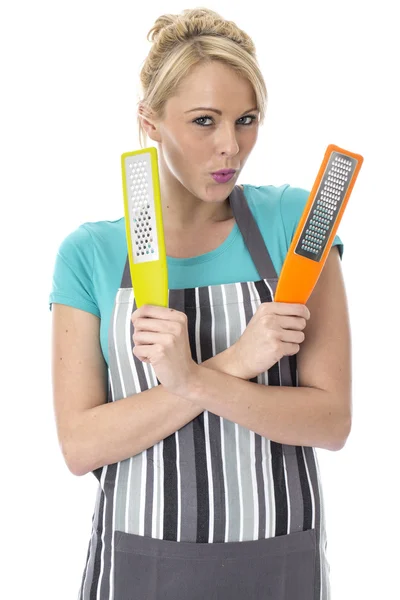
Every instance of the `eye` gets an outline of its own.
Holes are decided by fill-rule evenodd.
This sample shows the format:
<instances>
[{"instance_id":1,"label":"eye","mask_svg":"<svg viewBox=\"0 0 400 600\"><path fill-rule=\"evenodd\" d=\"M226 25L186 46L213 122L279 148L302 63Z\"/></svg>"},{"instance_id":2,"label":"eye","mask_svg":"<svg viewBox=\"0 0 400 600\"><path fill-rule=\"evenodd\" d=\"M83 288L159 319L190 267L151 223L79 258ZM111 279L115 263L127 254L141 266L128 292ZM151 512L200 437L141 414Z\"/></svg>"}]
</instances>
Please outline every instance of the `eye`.
<instances>
[{"instance_id":1,"label":"eye","mask_svg":"<svg viewBox=\"0 0 400 600\"><path fill-rule=\"evenodd\" d=\"M243 125L250 125L255 121L257 117L254 115L249 115L245 116L238 120L245 119L250 119L250 122L246 123L243 123Z\"/></svg>"},{"instance_id":2,"label":"eye","mask_svg":"<svg viewBox=\"0 0 400 600\"><path fill-rule=\"evenodd\" d=\"M207 115L203 115L203 116L197 118L192 122L202 127L210 127L204 123L204 120L214 121L212 117ZM243 120L244 119L250 119L250 121L246 123L238 123L245 126L250 126L257 119L256 115L248 115L238 119L238 122Z\"/></svg>"},{"instance_id":3,"label":"eye","mask_svg":"<svg viewBox=\"0 0 400 600\"><path fill-rule=\"evenodd\" d=\"M199 122L201 121L208 120L212 120L212 117L206 116L202 116L197 118L192 122L201 126L205 126L204 122L202 123Z\"/></svg>"}]
</instances>

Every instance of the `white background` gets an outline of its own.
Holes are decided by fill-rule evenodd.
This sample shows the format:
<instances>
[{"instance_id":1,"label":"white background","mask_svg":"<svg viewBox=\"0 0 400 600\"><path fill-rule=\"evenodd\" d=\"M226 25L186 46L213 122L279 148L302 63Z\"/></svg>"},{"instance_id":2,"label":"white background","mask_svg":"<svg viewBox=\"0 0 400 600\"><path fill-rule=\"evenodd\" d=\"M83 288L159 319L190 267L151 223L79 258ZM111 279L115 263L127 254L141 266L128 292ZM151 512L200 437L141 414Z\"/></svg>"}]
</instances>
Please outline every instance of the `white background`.
<instances>
[{"instance_id":1,"label":"white background","mask_svg":"<svg viewBox=\"0 0 400 600\"><path fill-rule=\"evenodd\" d=\"M2 598L19 599L70 600L76 598L87 550L97 480L90 474L81 478L71 475L62 461L55 433L50 380L50 314L48 300L56 250L64 237L83 222L119 218L123 213L120 167L120 154L139 147L136 124L137 76L150 45L145 36L158 15L195 7L198 3L73 0L59 2L22 0L0 10L1 96L0 127L1 163L2 383L2 534L3 559ZM332 143L363 155L365 161L339 229L345 248L343 264L353 333L354 399L353 431L344 450L335 453L319 450L325 501L333 600L395 598L397 593L399 518L395 487L398 470L398 362L399 318L397 309L399 165L399 37L395 14L395 2L327 1L234 2L222 0L204 4L234 21L253 37L269 93L267 119L240 183L312 186L327 144Z\"/></svg>"}]
</instances>

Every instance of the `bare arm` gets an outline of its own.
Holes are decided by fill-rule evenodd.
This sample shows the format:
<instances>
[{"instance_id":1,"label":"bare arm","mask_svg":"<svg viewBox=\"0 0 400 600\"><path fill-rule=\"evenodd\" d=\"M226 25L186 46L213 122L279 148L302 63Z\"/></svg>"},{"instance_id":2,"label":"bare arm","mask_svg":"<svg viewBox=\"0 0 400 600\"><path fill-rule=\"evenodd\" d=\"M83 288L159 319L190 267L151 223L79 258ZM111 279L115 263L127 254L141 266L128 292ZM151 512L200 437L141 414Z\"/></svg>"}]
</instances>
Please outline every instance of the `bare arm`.
<instances>
[{"instance_id":1,"label":"bare arm","mask_svg":"<svg viewBox=\"0 0 400 600\"><path fill-rule=\"evenodd\" d=\"M100 347L100 321L96 316L72 307L53 303L52 373L54 408L59 442L68 467L75 475L83 475L104 465L114 463L135 455L172 434L203 412L203 408L167 391L162 385L111 403L106 403L107 387L107 369ZM230 348L224 352L202 363L203 368L215 369L236 375L233 364L230 369Z\"/></svg>"},{"instance_id":2,"label":"bare arm","mask_svg":"<svg viewBox=\"0 0 400 600\"><path fill-rule=\"evenodd\" d=\"M331 251L319 280L307 304L311 315L305 330L305 339L298 354L299 388L264 386L238 379L225 374L198 367L195 379L185 395L195 405L242 425L259 434L280 443L319 447L331 450L338 450L342 448L350 432L351 414L351 365L350 334L345 293L338 250L334 247Z\"/></svg>"}]
</instances>

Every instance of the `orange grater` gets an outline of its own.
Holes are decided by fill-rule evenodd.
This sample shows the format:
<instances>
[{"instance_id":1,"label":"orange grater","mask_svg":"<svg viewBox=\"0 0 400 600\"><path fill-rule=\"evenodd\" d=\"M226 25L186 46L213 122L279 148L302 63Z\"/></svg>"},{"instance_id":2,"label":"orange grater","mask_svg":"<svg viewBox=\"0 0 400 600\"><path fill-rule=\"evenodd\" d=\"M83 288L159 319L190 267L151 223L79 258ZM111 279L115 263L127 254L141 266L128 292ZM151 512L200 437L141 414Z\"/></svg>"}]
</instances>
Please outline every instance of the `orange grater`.
<instances>
[{"instance_id":1,"label":"orange grater","mask_svg":"<svg viewBox=\"0 0 400 600\"><path fill-rule=\"evenodd\" d=\"M297 303L305 304L309 298L317 282L327 258L339 225L363 161L363 157L331 144L327 148L320 168L296 230L281 271L274 298L276 302Z\"/></svg>"}]
</instances>

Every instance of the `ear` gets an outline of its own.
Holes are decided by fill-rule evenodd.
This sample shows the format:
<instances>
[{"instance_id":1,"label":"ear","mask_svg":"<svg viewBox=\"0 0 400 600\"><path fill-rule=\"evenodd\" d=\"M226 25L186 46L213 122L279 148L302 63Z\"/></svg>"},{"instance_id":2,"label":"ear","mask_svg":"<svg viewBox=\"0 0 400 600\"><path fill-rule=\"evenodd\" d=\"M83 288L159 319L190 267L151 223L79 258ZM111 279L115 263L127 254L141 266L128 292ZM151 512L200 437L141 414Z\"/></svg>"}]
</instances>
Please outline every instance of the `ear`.
<instances>
[{"instance_id":1,"label":"ear","mask_svg":"<svg viewBox=\"0 0 400 600\"><path fill-rule=\"evenodd\" d=\"M139 116L143 128L150 139L156 142L161 142L161 137L157 125L156 120L152 117L152 112L147 109L140 103L138 111Z\"/></svg>"}]
</instances>

